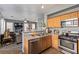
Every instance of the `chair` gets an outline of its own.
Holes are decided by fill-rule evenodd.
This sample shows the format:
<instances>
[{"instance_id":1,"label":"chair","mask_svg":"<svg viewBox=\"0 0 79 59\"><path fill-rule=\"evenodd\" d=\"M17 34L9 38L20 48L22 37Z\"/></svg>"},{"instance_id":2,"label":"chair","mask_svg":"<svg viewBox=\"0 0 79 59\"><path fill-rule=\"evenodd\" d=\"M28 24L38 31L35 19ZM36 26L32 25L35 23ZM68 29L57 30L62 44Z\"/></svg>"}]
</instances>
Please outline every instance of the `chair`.
<instances>
[{"instance_id":1,"label":"chair","mask_svg":"<svg viewBox=\"0 0 79 59\"><path fill-rule=\"evenodd\" d=\"M16 34L14 32L10 32L10 35L12 39L12 42L16 42Z\"/></svg>"}]
</instances>

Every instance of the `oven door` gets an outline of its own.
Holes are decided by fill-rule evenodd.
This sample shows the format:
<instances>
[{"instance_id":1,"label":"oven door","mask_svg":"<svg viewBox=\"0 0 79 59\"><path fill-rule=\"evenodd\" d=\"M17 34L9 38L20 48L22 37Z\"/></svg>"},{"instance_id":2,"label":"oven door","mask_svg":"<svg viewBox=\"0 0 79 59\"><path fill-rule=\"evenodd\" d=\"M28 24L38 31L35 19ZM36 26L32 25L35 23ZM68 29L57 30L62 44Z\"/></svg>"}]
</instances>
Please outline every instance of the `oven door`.
<instances>
[{"instance_id":1,"label":"oven door","mask_svg":"<svg viewBox=\"0 0 79 59\"><path fill-rule=\"evenodd\" d=\"M77 43L71 41L60 39L60 47L65 50L72 53L77 53Z\"/></svg>"}]
</instances>

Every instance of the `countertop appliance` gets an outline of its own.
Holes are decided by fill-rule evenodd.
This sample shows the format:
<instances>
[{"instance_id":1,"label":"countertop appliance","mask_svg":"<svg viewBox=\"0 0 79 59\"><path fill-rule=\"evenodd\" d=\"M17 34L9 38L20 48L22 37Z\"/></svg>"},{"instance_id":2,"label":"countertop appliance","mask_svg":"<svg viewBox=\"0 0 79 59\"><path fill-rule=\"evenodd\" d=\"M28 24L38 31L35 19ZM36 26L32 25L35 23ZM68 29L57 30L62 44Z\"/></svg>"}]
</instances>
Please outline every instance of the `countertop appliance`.
<instances>
[{"instance_id":1,"label":"countertop appliance","mask_svg":"<svg viewBox=\"0 0 79 59\"><path fill-rule=\"evenodd\" d=\"M79 19L77 18L71 18L73 19L69 19L62 21L61 22L61 26L64 27L78 27L79 25Z\"/></svg>"}]
</instances>

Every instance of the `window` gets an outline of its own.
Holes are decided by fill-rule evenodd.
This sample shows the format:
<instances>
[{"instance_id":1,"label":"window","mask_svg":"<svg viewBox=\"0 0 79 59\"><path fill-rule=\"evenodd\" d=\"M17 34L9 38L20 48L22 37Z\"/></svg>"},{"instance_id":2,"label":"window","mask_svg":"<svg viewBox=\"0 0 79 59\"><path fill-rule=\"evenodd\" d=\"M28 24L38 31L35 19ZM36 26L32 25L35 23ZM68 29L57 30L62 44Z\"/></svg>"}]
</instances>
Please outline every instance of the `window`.
<instances>
[{"instance_id":1,"label":"window","mask_svg":"<svg viewBox=\"0 0 79 59\"><path fill-rule=\"evenodd\" d=\"M7 22L7 28L5 29L10 29L8 30L13 31L13 23L9 22Z\"/></svg>"},{"instance_id":2,"label":"window","mask_svg":"<svg viewBox=\"0 0 79 59\"><path fill-rule=\"evenodd\" d=\"M24 26L24 31L27 32L33 30L35 30L37 26L37 23L35 22L27 22L29 23L25 23Z\"/></svg>"},{"instance_id":3,"label":"window","mask_svg":"<svg viewBox=\"0 0 79 59\"><path fill-rule=\"evenodd\" d=\"M25 23L24 26L24 30L25 32L28 31L29 27L28 23Z\"/></svg>"},{"instance_id":4,"label":"window","mask_svg":"<svg viewBox=\"0 0 79 59\"><path fill-rule=\"evenodd\" d=\"M32 26L32 30L35 30L35 26L36 28L35 23L31 23L33 24L30 26Z\"/></svg>"}]
</instances>

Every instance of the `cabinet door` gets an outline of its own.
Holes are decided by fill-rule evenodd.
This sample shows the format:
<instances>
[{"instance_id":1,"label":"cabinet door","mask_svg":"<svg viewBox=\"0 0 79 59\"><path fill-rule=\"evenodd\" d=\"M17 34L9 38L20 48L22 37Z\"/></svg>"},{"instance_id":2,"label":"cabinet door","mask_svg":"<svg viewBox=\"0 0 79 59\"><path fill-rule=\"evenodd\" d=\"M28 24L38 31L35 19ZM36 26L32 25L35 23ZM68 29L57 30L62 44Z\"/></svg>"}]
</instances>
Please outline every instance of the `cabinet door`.
<instances>
[{"instance_id":1,"label":"cabinet door","mask_svg":"<svg viewBox=\"0 0 79 59\"><path fill-rule=\"evenodd\" d=\"M51 47L52 45L52 36L51 35L47 37L49 38L48 43L49 46L47 47Z\"/></svg>"},{"instance_id":2,"label":"cabinet door","mask_svg":"<svg viewBox=\"0 0 79 59\"><path fill-rule=\"evenodd\" d=\"M53 27L53 18L49 18L51 19L48 19L48 27Z\"/></svg>"},{"instance_id":3,"label":"cabinet door","mask_svg":"<svg viewBox=\"0 0 79 59\"><path fill-rule=\"evenodd\" d=\"M48 41L49 39L47 35L46 38L46 50L48 48L49 44L48 45L49 42Z\"/></svg>"},{"instance_id":4,"label":"cabinet door","mask_svg":"<svg viewBox=\"0 0 79 59\"><path fill-rule=\"evenodd\" d=\"M56 28L54 27L58 28L61 27L60 18L60 16L56 17L53 18L49 19L48 20L48 27L53 27Z\"/></svg>"},{"instance_id":5,"label":"cabinet door","mask_svg":"<svg viewBox=\"0 0 79 59\"><path fill-rule=\"evenodd\" d=\"M66 16L65 15L61 15L60 19L63 20L67 19L66 18Z\"/></svg>"},{"instance_id":6,"label":"cabinet door","mask_svg":"<svg viewBox=\"0 0 79 59\"><path fill-rule=\"evenodd\" d=\"M49 48L50 47L52 43L51 38L51 36L50 35L46 37L46 42L47 40L46 44L46 48Z\"/></svg>"},{"instance_id":7,"label":"cabinet door","mask_svg":"<svg viewBox=\"0 0 79 59\"><path fill-rule=\"evenodd\" d=\"M29 49L28 38L27 40L26 35L24 35L24 53L27 54L29 53Z\"/></svg>"},{"instance_id":8,"label":"cabinet door","mask_svg":"<svg viewBox=\"0 0 79 59\"><path fill-rule=\"evenodd\" d=\"M48 26L49 27L51 27L51 19L49 19L47 20Z\"/></svg>"},{"instance_id":9,"label":"cabinet door","mask_svg":"<svg viewBox=\"0 0 79 59\"><path fill-rule=\"evenodd\" d=\"M60 16L61 21L64 20L70 19L70 15L69 17L70 14L65 14Z\"/></svg>"},{"instance_id":10,"label":"cabinet door","mask_svg":"<svg viewBox=\"0 0 79 59\"><path fill-rule=\"evenodd\" d=\"M79 18L79 10L77 13L77 17Z\"/></svg>"},{"instance_id":11,"label":"cabinet door","mask_svg":"<svg viewBox=\"0 0 79 59\"><path fill-rule=\"evenodd\" d=\"M58 49L58 45L59 43L58 39L58 35L54 34L52 37L52 47L56 48L57 49Z\"/></svg>"},{"instance_id":12,"label":"cabinet door","mask_svg":"<svg viewBox=\"0 0 79 59\"><path fill-rule=\"evenodd\" d=\"M34 41L36 42L31 42L30 45L30 50L31 48L30 53L33 54L37 54L38 53L37 50L38 52L37 46L38 48L38 41Z\"/></svg>"},{"instance_id":13,"label":"cabinet door","mask_svg":"<svg viewBox=\"0 0 79 59\"><path fill-rule=\"evenodd\" d=\"M45 51L46 47L46 39L48 38L44 37L43 38L43 46L44 44L43 48Z\"/></svg>"},{"instance_id":14,"label":"cabinet door","mask_svg":"<svg viewBox=\"0 0 79 59\"><path fill-rule=\"evenodd\" d=\"M40 38L39 45L39 54L43 49L43 47L42 38Z\"/></svg>"},{"instance_id":15,"label":"cabinet door","mask_svg":"<svg viewBox=\"0 0 79 59\"><path fill-rule=\"evenodd\" d=\"M45 42L44 41L44 37L42 37L42 52L44 50Z\"/></svg>"},{"instance_id":16,"label":"cabinet door","mask_svg":"<svg viewBox=\"0 0 79 59\"><path fill-rule=\"evenodd\" d=\"M79 53L79 39L78 41L78 55Z\"/></svg>"},{"instance_id":17,"label":"cabinet door","mask_svg":"<svg viewBox=\"0 0 79 59\"><path fill-rule=\"evenodd\" d=\"M55 29L56 28L60 28L61 26L61 24L60 17L56 17L53 19L54 23L53 21L54 24Z\"/></svg>"},{"instance_id":18,"label":"cabinet door","mask_svg":"<svg viewBox=\"0 0 79 59\"><path fill-rule=\"evenodd\" d=\"M38 45L37 49L38 48L37 52L38 51L39 54L42 50L42 40L43 39L39 38Z\"/></svg>"},{"instance_id":19,"label":"cabinet door","mask_svg":"<svg viewBox=\"0 0 79 59\"><path fill-rule=\"evenodd\" d=\"M30 48L29 46L30 50L31 55L32 54L36 54L41 52L41 45L40 45L41 43L40 39L33 39L36 41L30 42L29 41Z\"/></svg>"},{"instance_id":20,"label":"cabinet door","mask_svg":"<svg viewBox=\"0 0 79 59\"><path fill-rule=\"evenodd\" d=\"M69 14L70 18L78 18L78 12L73 12Z\"/></svg>"}]
</instances>

